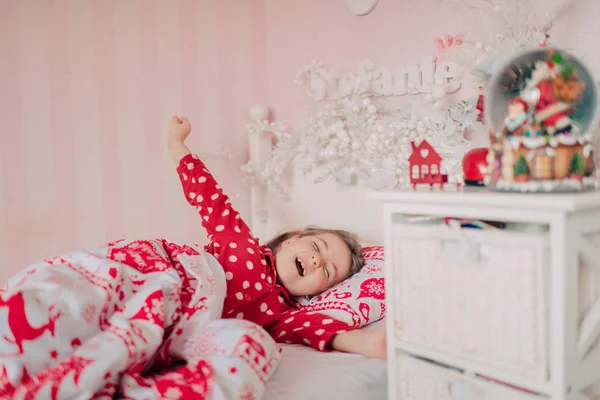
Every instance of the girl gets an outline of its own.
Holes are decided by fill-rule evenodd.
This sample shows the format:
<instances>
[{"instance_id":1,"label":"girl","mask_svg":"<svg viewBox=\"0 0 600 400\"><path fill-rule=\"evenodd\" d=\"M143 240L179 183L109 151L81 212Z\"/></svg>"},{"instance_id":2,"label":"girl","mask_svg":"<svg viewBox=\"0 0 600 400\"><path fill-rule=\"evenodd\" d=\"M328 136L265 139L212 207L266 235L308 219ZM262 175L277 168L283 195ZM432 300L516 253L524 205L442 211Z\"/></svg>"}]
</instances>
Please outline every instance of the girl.
<instances>
[{"instance_id":1,"label":"girl","mask_svg":"<svg viewBox=\"0 0 600 400\"><path fill-rule=\"evenodd\" d=\"M186 199L199 212L202 223L208 234L209 243L204 249L216 257L226 271L227 291L222 315L227 318L243 318L263 326L277 341L306 344L320 351L335 350L360 354L370 357L385 358L386 345L385 324L379 324L376 328L352 330L346 323L334 320L325 315L298 311L294 297L316 295L337 284L359 270L362 265L361 248L354 235L340 230L310 229L285 233L265 245L261 244L252 235L249 228L232 207L231 203L203 163L189 151L184 142L191 132L191 126L187 118L172 116L167 146L176 165Z\"/></svg>"}]
</instances>

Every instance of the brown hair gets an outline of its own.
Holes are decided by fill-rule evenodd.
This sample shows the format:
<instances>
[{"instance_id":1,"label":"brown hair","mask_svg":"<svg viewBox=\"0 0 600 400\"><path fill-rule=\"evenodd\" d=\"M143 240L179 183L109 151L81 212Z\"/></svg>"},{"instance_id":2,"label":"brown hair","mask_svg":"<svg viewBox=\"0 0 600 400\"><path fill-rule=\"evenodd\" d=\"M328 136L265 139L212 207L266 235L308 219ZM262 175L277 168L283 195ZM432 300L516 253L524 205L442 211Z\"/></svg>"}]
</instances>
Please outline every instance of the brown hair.
<instances>
[{"instance_id":1,"label":"brown hair","mask_svg":"<svg viewBox=\"0 0 600 400\"><path fill-rule=\"evenodd\" d=\"M327 233L333 234L340 238L348 247L351 253L351 264L348 277L360 271L365 261L362 252L362 248L356 235L345 230L320 228L315 226L309 226L301 230L294 230L285 232L272 239L266 244L275 255L278 251L282 243L295 236L301 237L312 236Z\"/></svg>"}]
</instances>

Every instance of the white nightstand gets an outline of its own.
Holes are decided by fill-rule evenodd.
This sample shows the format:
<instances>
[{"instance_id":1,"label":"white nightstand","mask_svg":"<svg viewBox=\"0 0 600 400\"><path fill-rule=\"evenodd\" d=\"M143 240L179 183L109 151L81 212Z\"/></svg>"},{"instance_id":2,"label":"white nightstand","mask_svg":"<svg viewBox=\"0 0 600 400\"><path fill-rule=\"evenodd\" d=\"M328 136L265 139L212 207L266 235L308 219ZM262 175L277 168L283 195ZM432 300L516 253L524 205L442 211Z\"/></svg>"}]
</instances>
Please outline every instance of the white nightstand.
<instances>
[{"instance_id":1,"label":"white nightstand","mask_svg":"<svg viewBox=\"0 0 600 400\"><path fill-rule=\"evenodd\" d=\"M600 330L600 191L572 194L519 194L490 192L483 188L459 192L411 191L373 192L370 197L383 202L385 236L389 387L389 398L393 400L431 399L484 399L505 400L530 399L573 400L594 399L585 394L586 388L600 379L600 347L597 343ZM527 232L466 229L454 231L439 224L408 228L406 218L415 216L457 217L506 222L526 227L538 226L538 232ZM474 249L467 259L448 261L448 269L441 269L435 261L452 235L458 235L460 243L471 243L459 249ZM409 314L415 310L428 310L420 315ZM470 335L473 341L472 346L464 339ZM414 302L421 296L424 304ZM439 246L430 242L440 239Z\"/></svg>"}]
</instances>

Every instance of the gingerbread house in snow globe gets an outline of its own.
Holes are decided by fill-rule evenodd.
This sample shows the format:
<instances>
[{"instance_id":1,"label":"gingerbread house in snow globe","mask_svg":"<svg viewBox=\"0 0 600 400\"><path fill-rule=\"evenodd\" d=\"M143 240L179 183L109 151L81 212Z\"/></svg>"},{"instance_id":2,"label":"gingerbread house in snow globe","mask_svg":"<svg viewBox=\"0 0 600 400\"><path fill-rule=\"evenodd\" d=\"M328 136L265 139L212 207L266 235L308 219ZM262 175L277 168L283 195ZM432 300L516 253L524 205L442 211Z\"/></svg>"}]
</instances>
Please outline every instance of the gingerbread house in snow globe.
<instances>
[{"instance_id":1,"label":"gingerbread house in snow globe","mask_svg":"<svg viewBox=\"0 0 600 400\"><path fill-rule=\"evenodd\" d=\"M486 185L498 190L529 192L575 191L596 187L594 155L596 142L594 136L599 120L596 82L589 70L582 62L565 52L546 48L538 48L522 52L504 62L490 80L484 105L485 121L491 136Z\"/></svg>"}]
</instances>

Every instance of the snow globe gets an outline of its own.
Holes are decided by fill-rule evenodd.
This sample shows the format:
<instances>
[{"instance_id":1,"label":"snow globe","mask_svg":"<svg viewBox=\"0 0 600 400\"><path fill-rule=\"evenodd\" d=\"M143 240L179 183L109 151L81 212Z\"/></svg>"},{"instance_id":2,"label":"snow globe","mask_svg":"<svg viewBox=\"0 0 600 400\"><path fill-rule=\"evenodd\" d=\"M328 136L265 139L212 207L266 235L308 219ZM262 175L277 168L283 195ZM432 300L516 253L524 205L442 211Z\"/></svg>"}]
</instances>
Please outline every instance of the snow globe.
<instances>
[{"instance_id":1,"label":"snow globe","mask_svg":"<svg viewBox=\"0 0 600 400\"><path fill-rule=\"evenodd\" d=\"M594 137L599 120L597 90L596 82L590 71L580 60L564 51L545 48L537 48L522 52L504 61L490 78L484 103L484 120L490 131L490 146L487 158L488 170L485 180L487 186L497 190L527 192L578 191L596 187L594 155L596 142Z\"/></svg>"}]
</instances>

